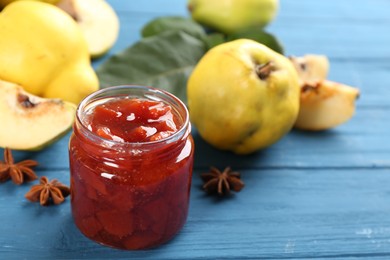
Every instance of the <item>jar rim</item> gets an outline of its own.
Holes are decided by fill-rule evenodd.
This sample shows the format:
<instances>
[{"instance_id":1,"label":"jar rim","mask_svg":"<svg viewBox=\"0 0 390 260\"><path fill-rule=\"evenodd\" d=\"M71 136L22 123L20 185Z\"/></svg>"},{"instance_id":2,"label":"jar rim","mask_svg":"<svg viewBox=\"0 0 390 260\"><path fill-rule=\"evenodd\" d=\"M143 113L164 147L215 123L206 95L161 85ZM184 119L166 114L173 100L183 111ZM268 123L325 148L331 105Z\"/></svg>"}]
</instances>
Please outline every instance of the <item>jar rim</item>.
<instances>
[{"instance_id":1,"label":"jar rim","mask_svg":"<svg viewBox=\"0 0 390 260\"><path fill-rule=\"evenodd\" d=\"M177 97L170 92L152 87L139 85L117 85L119 86L114 86L103 88L90 94L83 99L79 104L76 111L76 121L82 129L84 133L88 133L90 139L104 143L110 146L132 146L141 147L145 146L171 143L180 139L187 132L191 132L190 126L189 113L185 104ZM152 141L138 142L118 141L107 139L96 134L87 127L82 119L82 114L85 108L92 103L94 100L104 96L107 92L124 91L123 97L129 96L133 96L131 92L126 93L125 90L133 90L144 91L151 94L155 97L159 97L159 100L175 106L174 108L182 111L177 111L182 118L183 122L180 127L176 132L169 136L158 140ZM111 96L106 96L113 98L121 96L119 95L113 95Z\"/></svg>"}]
</instances>

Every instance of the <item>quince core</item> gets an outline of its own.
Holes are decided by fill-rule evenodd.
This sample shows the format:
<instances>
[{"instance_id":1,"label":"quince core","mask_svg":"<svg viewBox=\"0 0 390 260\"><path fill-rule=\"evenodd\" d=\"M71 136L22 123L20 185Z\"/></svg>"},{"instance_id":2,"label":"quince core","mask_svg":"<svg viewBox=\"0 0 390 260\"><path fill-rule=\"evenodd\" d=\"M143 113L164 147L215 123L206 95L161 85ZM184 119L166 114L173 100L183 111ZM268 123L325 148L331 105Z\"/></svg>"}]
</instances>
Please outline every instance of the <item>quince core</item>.
<instances>
[{"instance_id":1,"label":"quince core","mask_svg":"<svg viewBox=\"0 0 390 260\"><path fill-rule=\"evenodd\" d=\"M10 82L0 81L0 113L1 117L0 138L0 147L6 147L17 150L40 150L52 143L64 134L70 129L73 122L76 109L74 104L57 99L47 99L38 97L25 92L22 87Z\"/></svg>"}]
</instances>

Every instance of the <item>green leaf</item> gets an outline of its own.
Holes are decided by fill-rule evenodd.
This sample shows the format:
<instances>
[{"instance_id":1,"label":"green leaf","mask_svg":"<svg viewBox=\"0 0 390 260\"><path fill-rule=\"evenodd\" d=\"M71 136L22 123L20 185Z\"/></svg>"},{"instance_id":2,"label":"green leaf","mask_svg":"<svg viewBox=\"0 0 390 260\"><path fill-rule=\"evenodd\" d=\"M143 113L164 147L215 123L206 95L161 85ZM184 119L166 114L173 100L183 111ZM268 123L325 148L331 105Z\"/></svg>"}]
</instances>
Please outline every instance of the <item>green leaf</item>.
<instances>
[{"instance_id":1,"label":"green leaf","mask_svg":"<svg viewBox=\"0 0 390 260\"><path fill-rule=\"evenodd\" d=\"M216 46L225 42L226 41L225 36L224 34L218 33L211 33L207 35L206 41L208 48L209 49L210 49Z\"/></svg>"},{"instance_id":2,"label":"green leaf","mask_svg":"<svg viewBox=\"0 0 390 260\"><path fill-rule=\"evenodd\" d=\"M168 16L164 17L160 17L153 20L146 24L143 28L141 32L142 37L148 37L156 35L163 32L170 31L183 31L193 36L202 40L205 40L206 34L202 26L195 22L191 19L177 16Z\"/></svg>"},{"instance_id":3,"label":"green leaf","mask_svg":"<svg viewBox=\"0 0 390 260\"><path fill-rule=\"evenodd\" d=\"M279 41L276 37L269 33L262 30L263 29L257 28L250 28L243 31L241 31L231 34L227 35L227 41L230 41L243 38L250 39L254 40L267 46L277 52L281 54L285 53L284 52L282 44Z\"/></svg>"},{"instance_id":4,"label":"green leaf","mask_svg":"<svg viewBox=\"0 0 390 260\"><path fill-rule=\"evenodd\" d=\"M207 48L204 42L182 31L168 31L154 36L142 39L138 42L123 51L112 56L105 62L97 68L97 74L99 78L101 87L128 84L150 86L166 90L177 96L184 102L186 102L186 88L187 80L194 67L206 51Z\"/></svg>"}]
</instances>

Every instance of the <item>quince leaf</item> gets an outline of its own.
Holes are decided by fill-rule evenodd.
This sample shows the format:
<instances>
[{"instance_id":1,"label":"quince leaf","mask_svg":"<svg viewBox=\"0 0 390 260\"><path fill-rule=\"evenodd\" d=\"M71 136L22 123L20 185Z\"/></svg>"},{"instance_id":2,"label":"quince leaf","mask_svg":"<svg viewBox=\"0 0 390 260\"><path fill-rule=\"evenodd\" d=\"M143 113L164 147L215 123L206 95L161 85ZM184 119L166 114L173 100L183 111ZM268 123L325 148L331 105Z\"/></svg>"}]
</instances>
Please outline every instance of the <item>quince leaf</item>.
<instances>
[{"instance_id":1,"label":"quince leaf","mask_svg":"<svg viewBox=\"0 0 390 260\"><path fill-rule=\"evenodd\" d=\"M191 19L178 16L168 16L164 17L159 17L149 22L142 28L141 33L142 37L146 38L147 37L153 36L163 32L170 31L183 31L195 37L204 41L206 38L206 34L202 26L195 22Z\"/></svg>"},{"instance_id":2,"label":"quince leaf","mask_svg":"<svg viewBox=\"0 0 390 260\"><path fill-rule=\"evenodd\" d=\"M242 38L251 39L263 44L277 52L281 54L285 53L284 52L283 46L275 36L267 32L260 28L250 28L245 30L236 32L231 34L227 35L227 41L230 41Z\"/></svg>"},{"instance_id":3,"label":"quince leaf","mask_svg":"<svg viewBox=\"0 0 390 260\"><path fill-rule=\"evenodd\" d=\"M208 33L206 40L208 48L209 49L210 49L216 46L225 42L226 42L225 35L221 33L210 33L209 35Z\"/></svg>"},{"instance_id":4,"label":"quince leaf","mask_svg":"<svg viewBox=\"0 0 390 260\"><path fill-rule=\"evenodd\" d=\"M186 87L188 78L196 64L205 53L207 49L206 43L182 31L167 31L157 35L141 39L141 40L123 51L112 56L106 61L98 67L96 71L102 88L110 86L130 84L135 85L143 85L163 89L175 95L186 103Z\"/></svg>"}]
</instances>

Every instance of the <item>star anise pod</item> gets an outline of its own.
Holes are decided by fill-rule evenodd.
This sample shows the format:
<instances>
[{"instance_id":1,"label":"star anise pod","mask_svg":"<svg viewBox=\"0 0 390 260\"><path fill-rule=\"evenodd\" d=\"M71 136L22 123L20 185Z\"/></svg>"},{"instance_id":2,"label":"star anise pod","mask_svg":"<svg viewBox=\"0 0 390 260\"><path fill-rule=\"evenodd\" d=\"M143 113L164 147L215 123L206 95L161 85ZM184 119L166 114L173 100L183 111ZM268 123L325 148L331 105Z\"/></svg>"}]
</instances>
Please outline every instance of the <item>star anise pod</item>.
<instances>
[{"instance_id":1,"label":"star anise pod","mask_svg":"<svg viewBox=\"0 0 390 260\"><path fill-rule=\"evenodd\" d=\"M61 204L70 193L70 189L66 186L59 182L58 180L54 179L49 182L48 178L45 176L40 177L40 184L34 185L31 187L30 191L26 193L25 197L32 202L37 202L39 201L42 206L47 206L52 202L55 204Z\"/></svg>"},{"instance_id":2,"label":"star anise pod","mask_svg":"<svg viewBox=\"0 0 390 260\"><path fill-rule=\"evenodd\" d=\"M210 167L210 172L201 174L201 178L202 178L204 182L203 189L210 193L217 193L221 195L229 194L231 190L238 192L244 187L244 182L240 178L240 172L233 172L230 167L225 168L223 172L214 167Z\"/></svg>"},{"instance_id":3,"label":"star anise pod","mask_svg":"<svg viewBox=\"0 0 390 260\"><path fill-rule=\"evenodd\" d=\"M35 173L31 168L38 165L37 161L31 160L26 160L16 163L15 163L10 149L5 147L4 152L4 162L0 162L0 182L7 181L10 177L14 183L19 185L26 181L31 181L37 179L37 175Z\"/></svg>"}]
</instances>

